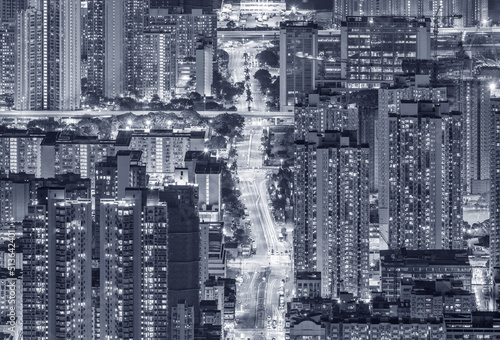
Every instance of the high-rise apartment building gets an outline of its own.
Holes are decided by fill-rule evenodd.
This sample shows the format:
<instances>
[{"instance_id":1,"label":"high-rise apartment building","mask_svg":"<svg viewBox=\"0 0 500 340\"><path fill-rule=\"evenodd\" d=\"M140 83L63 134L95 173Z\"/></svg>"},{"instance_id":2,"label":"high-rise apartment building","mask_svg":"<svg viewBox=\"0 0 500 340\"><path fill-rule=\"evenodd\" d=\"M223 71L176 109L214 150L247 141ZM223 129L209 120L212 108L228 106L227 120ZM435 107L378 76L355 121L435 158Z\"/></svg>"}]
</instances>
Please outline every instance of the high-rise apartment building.
<instances>
[{"instance_id":1,"label":"high-rise apartment building","mask_svg":"<svg viewBox=\"0 0 500 340\"><path fill-rule=\"evenodd\" d=\"M205 148L205 131L175 132L171 130L129 131L121 130L118 134L115 145L117 149L119 148L133 150L138 150L142 151L142 159L146 164L147 172L151 177L162 178L167 174L173 175L176 168L184 167L184 156L188 150L201 151Z\"/></svg>"},{"instance_id":2,"label":"high-rise apartment building","mask_svg":"<svg viewBox=\"0 0 500 340\"><path fill-rule=\"evenodd\" d=\"M149 22L147 32L169 33L172 41L170 58L173 66L172 73L176 92L181 94L184 90L184 86L191 76L197 76L194 62L190 61L197 57L197 50L201 42L211 42L212 51L217 50L217 16L203 11L202 9L194 9L184 14L169 11L167 7L152 7L149 11ZM207 70L211 65L205 65ZM182 70L189 69L187 73ZM214 62L212 52L212 63Z\"/></svg>"},{"instance_id":3,"label":"high-rise apartment building","mask_svg":"<svg viewBox=\"0 0 500 340\"><path fill-rule=\"evenodd\" d=\"M474 194L479 194L489 190L490 168L490 148L491 142L490 138L492 125L489 83L483 80L469 79L462 82L460 88L460 98L461 110L464 116L464 120L463 151L464 155L463 174L463 185L466 192Z\"/></svg>"},{"instance_id":4,"label":"high-rise apartment building","mask_svg":"<svg viewBox=\"0 0 500 340\"><path fill-rule=\"evenodd\" d=\"M375 188L378 192L378 202L380 231L386 241L388 236L389 210L390 203L389 198L389 143L389 114L400 113L402 100L429 100L436 103L447 100L447 89L444 87L434 87L429 84L429 76L425 75L418 75L407 83L404 77L396 77L396 83L393 87L382 88L378 90L378 101L375 125L374 156L374 184Z\"/></svg>"},{"instance_id":5,"label":"high-rise apartment building","mask_svg":"<svg viewBox=\"0 0 500 340\"><path fill-rule=\"evenodd\" d=\"M175 41L170 33L159 30L149 30L144 33L144 58L143 73L144 95L147 100L150 100L154 95L158 95L161 101L166 102L170 101L176 84L176 77Z\"/></svg>"},{"instance_id":6,"label":"high-rise apartment building","mask_svg":"<svg viewBox=\"0 0 500 340\"><path fill-rule=\"evenodd\" d=\"M384 17L348 16L341 26L341 77L344 81L345 87L350 89L379 88L382 83L393 83L394 74L402 73L402 59L431 59L430 30L431 24L430 19L420 19L408 17Z\"/></svg>"},{"instance_id":7,"label":"high-rise apartment building","mask_svg":"<svg viewBox=\"0 0 500 340\"><path fill-rule=\"evenodd\" d=\"M351 131L358 130L359 122L358 110L355 104L349 105L345 104L345 97L341 96L321 96L317 94L310 94L303 102L295 105L294 112L295 131L294 132L296 140L304 140L310 131L315 131L322 133L328 130L344 131L349 130Z\"/></svg>"},{"instance_id":8,"label":"high-rise apartment building","mask_svg":"<svg viewBox=\"0 0 500 340\"><path fill-rule=\"evenodd\" d=\"M89 93L94 93L98 96L104 96L104 78L105 38L105 28L104 15L105 13L104 0L88 0L87 2L86 31L88 35L87 49L86 53L87 57L87 85Z\"/></svg>"},{"instance_id":9,"label":"high-rise apartment building","mask_svg":"<svg viewBox=\"0 0 500 340\"><path fill-rule=\"evenodd\" d=\"M167 305L167 244L168 218L166 205L148 197L146 190L128 189L123 199L103 199L101 203L100 224L101 244L100 281L101 285L100 304L100 333L102 338L144 338L167 339L167 309L162 307Z\"/></svg>"},{"instance_id":10,"label":"high-rise apartment building","mask_svg":"<svg viewBox=\"0 0 500 340\"><path fill-rule=\"evenodd\" d=\"M310 132L305 141L296 141L296 155L294 179L295 219L294 242L294 268L296 273L305 272L321 272L321 296L338 297L340 292L348 292L365 299L368 295L368 285L369 273L368 269L369 243L369 149L367 145L359 145L353 133L328 132L321 134Z\"/></svg>"},{"instance_id":11,"label":"high-rise apartment building","mask_svg":"<svg viewBox=\"0 0 500 340\"><path fill-rule=\"evenodd\" d=\"M5 95L12 96L13 98L15 87L15 45L15 36L16 20L14 18L8 21L0 18L0 96Z\"/></svg>"},{"instance_id":12,"label":"high-rise apartment building","mask_svg":"<svg viewBox=\"0 0 500 340\"><path fill-rule=\"evenodd\" d=\"M149 5L147 0L128 0L124 2L125 4L125 33L125 42L124 46L125 52L125 68L126 93L144 96L143 80L142 75L144 59L144 32L147 24Z\"/></svg>"},{"instance_id":13,"label":"high-rise apartment building","mask_svg":"<svg viewBox=\"0 0 500 340\"><path fill-rule=\"evenodd\" d=\"M461 155L461 115L457 112L450 112L448 102L434 104L430 101L400 101L400 114L389 114L388 183L389 204L388 209L388 236L389 246L393 249L404 247L410 249L458 249L463 248L462 231Z\"/></svg>"},{"instance_id":14,"label":"high-rise apartment building","mask_svg":"<svg viewBox=\"0 0 500 340\"><path fill-rule=\"evenodd\" d=\"M41 173L40 144L44 137L44 133L30 132L26 130L15 130L5 129L4 131L0 130L0 172L3 172L7 174L23 172L29 174L34 174L40 177Z\"/></svg>"},{"instance_id":15,"label":"high-rise apartment building","mask_svg":"<svg viewBox=\"0 0 500 340\"><path fill-rule=\"evenodd\" d=\"M23 280L23 332L25 337L47 339L92 339L91 281L92 277L91 269L92 217L92 205L89 199L72 200L66 199L64 189L52 189L48 188L38 206L30 206L30 213L23 223L25 256L23 269L26 275ZM59 315L65 315L62 320Z\"/></svg>"},{"instance_id":16,"label":"high-rise apartment building","mask_svg":"<svg viewBox=\"0 0 500 340\"><path fill-rule=\"evenodd\" d=\"M14 104L15 108L19 110L38 109L49 108L43 103L48 100L46 92L44 88L44 76L43 63L46 59L43 54L43 27L42 16L40 12L33 8L30 8L24 11L21 11L17 19L16 26L16 72Z\"/></svg>"},{"instance_id":17,"label":"high-rise apartment building","mask_svg":"<svg viewBox=\"0 0 500 340\"><path fill-rule=\"evenodd\" d=\"M492 113L493 117L492 122L491 147L491 178L490 201L490 247L491 251L490 260L490 268L500 267L500 103L497 99L492 102Z\"/></svg>"},{"instance_id":18,"label":"high-rise apartment building","mask_svg":"<svg viewBox=\"0 0 500 340\"><path fill-rule=\"evenodd\" d=\"M104 92L104 96L110 98L125 94L126 88L125 80L126 64L125 60L126 56L125 51L125 13L126 15L125 1L121 0L110 0L105 3L104 8ZM96 73L100 69L97 63L95 66L97 68Z\"/></svg>"},{"instance_id":19,"label":"high-rise apartment building","mask_svg":"<svg viewBox=\"0 0 500 340\"><path fill-rule=\"evenodd\" d=\"M37 0L32 3L30 8L18 15L16 50L16 82L15 107L19 110L32 110L36 109L49 110L77 110L80 106L81 82L80 76L81 42L80 16L81 0Z\"/></svg>"},{"instance_id":20,"label":"high-rise apartment building","mask_svg":"<svg viewBox=\"0 0 500 340\"><path fill-rule=\"evenodd\" d=\"M27 0L3 0L0 4L0 22L15 21L18 11L26 9L28 2Z\"/></svg>"},{"instance_id":21,"label":"high-rise apartment building","mask_svg":"<svg viewBox=\"0 0 500 340\"><path fill-rule=\"evenodd\" d=\"M100 239L100 207L102 199L115 199L120 200L125 198L125 188L147 188L147 182L146 167L141 161L141 151L119 150L115 156L108 156L106 160L101 162L95 163L95 219L94 245L93 259L99 259Z\"/></svg>"},{"instance_id":22,"label":"high-rise apartment building","mask_svg":"<svg viewBox=\"0 0 500 340\"><path fill-rule=\"evenodd\" d=\"M318 26L311 22L294 22L288 21L281 24L280 31L280 111L292 111L295 104L301 102L310 91L314 90L316 86L315 82L317 69L317 62L315 59L318 53Z\"/></svg>"}]
</instances>

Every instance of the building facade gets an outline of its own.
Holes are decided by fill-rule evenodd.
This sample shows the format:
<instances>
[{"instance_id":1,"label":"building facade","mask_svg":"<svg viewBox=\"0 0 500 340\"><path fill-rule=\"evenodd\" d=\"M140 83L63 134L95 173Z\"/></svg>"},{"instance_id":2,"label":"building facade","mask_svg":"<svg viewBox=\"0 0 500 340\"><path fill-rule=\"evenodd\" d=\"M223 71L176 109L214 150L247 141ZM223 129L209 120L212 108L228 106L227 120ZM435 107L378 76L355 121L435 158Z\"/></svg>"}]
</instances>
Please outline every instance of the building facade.
<instances>
[{"instance_id":1,"label":"building facade","mask_svg":"<svg viewBox=\"0 0 500 340\"><path fill-rule=\"evenodd\" d=\"M316 59L318 52L318 26L311 22L294 22L288 21L281 24L280 31L280 111L292 111L295 104L301 102L309 92L315 89L315 83L317 63Z\"/></svg>"},{"instance_id":2,"label":"building facade","mask_svg":"<svg viewBox=\"0 0 500 340\"><path fill-rule=\"evenodd\" d=\"M81 42L81 31L80 27L81 19L81 1L75 0L66 1L56 0L36 0L27 11L22 11L18 18L16 48L17 52L16 67L16 78L15 107L19 110L75 110L80 108L81 82L80 76Z\"/></svg>"},{"instance_id":3,"label":"building facade","mask_svg":"<svg viewBox=\"0 0 500 340\"><path fill-rule=\"evenodd\" d=\"M340 292L349 292L359 297L366 297L368 293L369 215L369 185L368 146L358 144L354 135L328 132L322 135L311 132L305 141L296 141L296 156L294 180L295 209L294 252L294 269L297 274L301 272L321 272L321 295L325 297L337 297Z\"/></svg>"},{"instance_id":4,"label":"building facade","mask_svg":"<svg viewBox=\"0 0 500 340\"><path fill-rule=\"evenodd\" d=\"M389 17L349 16L341 24L341 77L344 81L344 87L351 89L379 88L382 83L393 83L394 74L402 73L402 59L430 59L431 55L430 30L431 24L429 19L420 19L408 17Z\"/></svg>"},{"instance_id":5,"label":"building facade","mask_svg":"<svg viewBox=\"0 0 500 340\"><path fill-rule=\"evenodd\" d=\"M449 111L448 103L434 104L429 101L401 101L400 114L389 114L388 183L389 202L388 207L388 237L389 247L393 249L404 247L411 249L463 249L462 230L462 207L461 174L461 147L460 143L461 125L461 114Z\"/></svg>"}]
</instances>

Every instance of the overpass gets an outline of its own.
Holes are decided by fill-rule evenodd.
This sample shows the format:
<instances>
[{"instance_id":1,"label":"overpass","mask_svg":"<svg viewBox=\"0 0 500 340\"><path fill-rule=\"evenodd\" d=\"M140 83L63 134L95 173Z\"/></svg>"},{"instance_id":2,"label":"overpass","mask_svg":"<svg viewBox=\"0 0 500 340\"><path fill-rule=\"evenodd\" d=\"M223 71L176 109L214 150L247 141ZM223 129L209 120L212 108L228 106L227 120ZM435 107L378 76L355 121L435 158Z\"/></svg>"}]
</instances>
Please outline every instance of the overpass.
<instances>
[{"instance_id":1,"label":"overpass","mask_svg":"<svg viewBox=\"0 0 500 340\"><path fill-rule=\"evenodd\" d=\"M141 111L96 111L82 110L80 111L0 111L0 118L32 118L36 119L45 118L81 118L85 116L102 117L106 117L117 116L129 113L136 115L146 115L150 112L159 112L157 111L149 111L145 110ZM234 112L246 118L293 118L294 116L293 112ZM196 111L201 115L205 117L211 118L223 113L234 113L229 111ZM181 111L175 111L170 110L166 111L159 111L162 112L168 113L172 112L180 115Z\"/></svg>"},{"instance_id":2,"label":"overpass","mask_svg":"<svg viewBox=\"0 0 500 340\"><path fill-rule=\"evenodd\" d=\"M275 29L259 30L254 30L218 30L217 33L218 38L241 39L246 39L254 37L263 38L270 38L279 37L280 32L279 29ZM500 27L478 27L474 26L472 27L442 28L439 28L438 34L443 35L456 34L465 32L466 33L476 33L483 34L500 33ZM329 29L327 30L319 30L318 33L319 36L330 35L340 35L340 29Z\"/></svg>"}]
</instances>

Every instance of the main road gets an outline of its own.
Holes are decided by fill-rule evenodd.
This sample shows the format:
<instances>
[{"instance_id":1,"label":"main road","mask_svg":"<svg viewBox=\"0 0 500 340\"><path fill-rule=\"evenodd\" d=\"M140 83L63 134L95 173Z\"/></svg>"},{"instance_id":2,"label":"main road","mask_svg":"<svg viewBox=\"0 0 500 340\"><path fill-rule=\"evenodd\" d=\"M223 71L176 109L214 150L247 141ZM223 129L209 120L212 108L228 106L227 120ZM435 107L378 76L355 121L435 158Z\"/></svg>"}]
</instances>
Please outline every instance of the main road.
<instances>
[{"instance_id":1,"label":"main road","mask_svg":"<svg viewBox=\"0 0 500 340\"><path fill-rule=\"evenodd\" d=\"M251 235L255 242L256 248L256 254L246 258L241 258L229 264L242 272L243 283L238 289L237 323L233 338L270 339L284 339L284 310L280 308L279 297L281 293L289 300L292 295L291 278L291 244L279 240L279 229L270 213L266 184L266 176L269 171L276 171L276 169L262 167L261 139L262 127L252 124L251 120L247 120L247 125L243 131L244 141L237 145L239 158L238 163L238 173L242 198L247 208L251 227Z\"/></svg>"},{"instance_id":2,"label":"main road","mask_svg":"<svg viewBox=\"0 0 500 340\"><path fill-rule=\"evenodd\" d=\"M242 41L235 41L223 39L219 42L220 47L227 51L229 57L228 68L231 75L231 82L233 83L245 81L245 60L244 55L247 54L247 66L249 70L250 79L248 83L252 94L253 100L250 104L251 110L259 112L266 112L266 100L260 90L260 85L257 80L253 77L256 71L259 69L255 58L258 53L265 48L265 45L269 43L269 39L262 39L256 40L242 39ZM239 113L248 112L248 105L246 101L246 93L244 93L235 105Z\"/></svg>"}]
</instances>

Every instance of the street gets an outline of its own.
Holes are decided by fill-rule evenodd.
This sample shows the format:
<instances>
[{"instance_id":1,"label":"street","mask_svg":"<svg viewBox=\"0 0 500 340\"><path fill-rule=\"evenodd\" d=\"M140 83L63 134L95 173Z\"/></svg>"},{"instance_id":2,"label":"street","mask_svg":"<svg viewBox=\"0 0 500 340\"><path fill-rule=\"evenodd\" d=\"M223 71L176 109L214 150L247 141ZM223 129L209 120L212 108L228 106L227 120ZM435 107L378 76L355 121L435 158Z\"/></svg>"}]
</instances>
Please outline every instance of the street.
<instances>
[{"instance_id":1,"label":"street","mask_svg":"<svg viewBox=\"0 0 500 340\"><path fill-rule=\"evenodd\" d=\"M262 130L262 126L254 125L248 119L243 133L245 140L237 145L239 158L238 165L238 173L243 202L246 206L251 227L251 237L255 240L256 254L249 257L239 258L228 264L231 269L240 271L244 282L237 289L237 306L236 317L238 321L231 337L249 339L284 339L284 309L279 309L279 297L282 292L287 302L292 295L291 243L279 240L279 229L270 213L266 185L266 175L268 171L276 171L276 169L264 168L262 164L262 151L260 151Z\"/></svg>"},{"instance_id":2,"label":"street","mask_svg":"<svg viewBox=\"0 0 500 340\"><path fill-rule=\"evenodd\" d=\"M250 79L250 89L254 100L250 103L251 111L263 112L267 111L266 104L266 96L261 93L260 86L258 82L253 76L258 69L259 71L258 63L255 58L258 53L263 50L265 45L269 43L270 40L262 38L262 40L258 39L249 41L249 39L225 40L224 39L220 42L220 46L229 54L229 59L228 68L231 75L230 82L233 83L245 81L244 54L246 53L249 57L248 63ZM243 113L248 112L248 104L246 101L246 94L242 94L235 104L237 108L238 113Z\"/></svg>"}]
</instances>

